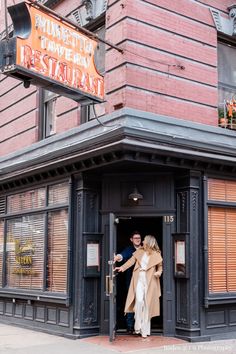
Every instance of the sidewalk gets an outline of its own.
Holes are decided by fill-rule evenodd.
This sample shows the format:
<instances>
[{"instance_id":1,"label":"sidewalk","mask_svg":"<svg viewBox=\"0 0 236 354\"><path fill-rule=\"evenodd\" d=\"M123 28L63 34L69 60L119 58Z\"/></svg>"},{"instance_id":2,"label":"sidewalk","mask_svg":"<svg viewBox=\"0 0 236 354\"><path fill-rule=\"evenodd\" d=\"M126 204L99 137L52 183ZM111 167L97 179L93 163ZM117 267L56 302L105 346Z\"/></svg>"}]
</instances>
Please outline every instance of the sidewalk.
<instances>
[{"instance_id":1,"label":"sidewalk","mask_svg":"<svg viewBox=\"0 0 236 354\"><path fill-rule=\"evenodd\" d=\"M127 336L118 336L115 342L111 344L106 336L93 337L77 340L73 340L30 330L12 326L0 324L0 354L63 354L67 353L72 354L114 354L119 353L156 354L163 353L168 354L199 353L203 354L212 353L217 353L236 354L236 339L210 342L194 343L190 343L173 338L165 338L161 336L152 336L147 339L143 339L139 337Z\"/></svg>"}]
</instances>

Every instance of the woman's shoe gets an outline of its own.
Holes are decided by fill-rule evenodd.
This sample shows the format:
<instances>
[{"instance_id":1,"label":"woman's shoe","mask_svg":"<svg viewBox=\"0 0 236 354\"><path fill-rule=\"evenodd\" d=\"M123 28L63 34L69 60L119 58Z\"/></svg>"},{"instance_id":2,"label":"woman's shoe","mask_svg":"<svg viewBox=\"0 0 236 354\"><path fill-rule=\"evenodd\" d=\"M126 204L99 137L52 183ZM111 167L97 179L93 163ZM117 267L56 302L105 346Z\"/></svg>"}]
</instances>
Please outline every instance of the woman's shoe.
<instances>
[{"instance_id":1,"label":"woman's shoe","mask_svg":"<svg viewBox=\"0 0 236 354\"><path fill-rule=\"evenodd\" d=\"M146 339L147 337L147 335L142 335L142 338Z\"/></svg>"}]
</instances>

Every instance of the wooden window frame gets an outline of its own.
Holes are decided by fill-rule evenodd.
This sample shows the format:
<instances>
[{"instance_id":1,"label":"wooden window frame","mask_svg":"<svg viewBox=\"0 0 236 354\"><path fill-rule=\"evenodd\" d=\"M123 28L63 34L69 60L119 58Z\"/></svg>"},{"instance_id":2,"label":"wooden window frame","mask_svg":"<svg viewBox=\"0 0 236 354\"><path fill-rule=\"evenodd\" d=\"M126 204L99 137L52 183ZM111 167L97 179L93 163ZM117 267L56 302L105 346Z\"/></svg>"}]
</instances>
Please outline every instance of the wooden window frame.
<instances>
[{"instance_id":1,"label":"wooden window frame","mask_svg":"<svg viewBox=\"0 0 236 354\"><path fill-rule=\"evenodd\" d=\"M94 108L93 110L93 105L81 105L81 111L80 109L81 114L81 118L80 120L81 124L85 123L91 120L96 119L96 115L102 116L104 114L97 114L97 112L103 103L96 103L98 104L94 104ZM90 22L85 26L84 27L92 32L95 32L104 27L105 32L106 31L105 24L105 14L102 14L102 15ZM104 68L98 72L101 73L99 74L104 75L105 73L105 59L104 61ZM104 46L104 52L105 50L105 45L104 43L100 44ZM95 65L96 63L96 54L95 56ZM96 113L94 115L94 109ZM104 109L104 113L105 115L105 111ZM98 107L98 109L95 108Z\"/></svg>"},{"instance_id":2,"label":"wooden window frame","mask_svg":"<svg viewBox=\"0 0 236 354\"><path fill-rule=\"evenodd\" d=\"M4 234L3 257L2 268L0 294L10 296L10 297L23 299L27 297L28 299L61 303L68 306L71 298L70 289L70 267L71 263L70 256L70 245L71 241L69 232L70 228L70 210L69 206L70 204L71 186L68 179L41 185L33 187L35 188L21 190L14 194L17 195L22 193L29 192L33 189L36 190L42 188L46 188L46 196L47 202L45 206L30 210L7 212L7 206L5 209L5 213L0 215L0 221L3 221L4 225ZM41 290L24 288L24 289L15 287L11 288L7 287L6 268L6 253L7 231L6 226L8 220L24 216L38 215L39 214L43 214L45 219L44 234L44 255L43 266L44 270L43 279L43 287ZM67 260L65 277L66 285L65 291L56 292L56 291L48 291L47 276L47 267L48 257L47 253L48 231L48 214L64 210L67 212L67 247L66 252ZM65 182L68 186L68 202L60 202L54 205L49 205L48 197L50 186L58 185ZM12 195L11 193L5 195L6 198Z\"/></svg>"},{"instance_id":3,"label":"wooden window frame","mask_svg":"<svg viewBox=\"0 0 236 354\"><path fill-rule=\"evenodd\" d=\"M205 262L205 289L204 305L206 308L211 304L216 304L235 303L236 299L236 291L210 292L209 281L209 232L208 234L209 226L209 212L210 208L218 208L226 211L229 210L236 210L236 199L235 202L224 200L217 199L217 195L215 196L215 200L210 198L209 193L209 182L211 179L217 181L222 181L236 184L236 181L232 179L225 179L225 177L208 176L204 178L205 184L204 190L205 198L205 213L206 217L205 230L205 240L204 249L208 251L205 252L204 264ZM229 199L233 197L229 195ZM226 271L227 274L227 268Z\"/></svg>"},{"instance_id":4,"label":"wooden window frame","mask_svg":"<svg viewBox=\"0 0 236 354\"><path fill-rule=\"evenodd\" d=\"M232 48L236 51L236 44L235 39L232 39L232 37L222 35L218 37L218 52L219 50L219 44L222 45L228 46ZM219 87L225 88L231 90L235 90L235 94L236 92L236 82L235 85L228 84L227 82L221 82L218 77L218 87L221 88ZM218 69L219 71L219 68ZM220 102L219 103L220 105Z\"/></svg>"},{"instance_id":5,"label":"wooden window frame","mask_svg":"<svg viewBox=\"0 0 236 354\"><path fill-rule=\"evenodd\" d=\"M236 68L231 59L236 52L236 43L234 37L221 35L218 39L218 46L217 50L218 58L217 57L218 65L218 116L219 120L218 123L220 127L225 128L236 130L236 112L235 108L236 96L236 84L233 73L234 73Z\"/></svg>"},{"instance_id":6,"label":"wooden window frame","mask_svg":"<svg viewBox=\"0 0 236 354\"><path fill-rule=\"evenodd\" d=\"M47 113L49 103L56 103L58 96L57 94L52 93L52 97L50 97L46 98L46 90L42 88L39 88L38 98L39 116L39 140L42 140L54 135L56 132L56 111L55 109L54 115L49 117Z\"/></svg>"}]
</instances>

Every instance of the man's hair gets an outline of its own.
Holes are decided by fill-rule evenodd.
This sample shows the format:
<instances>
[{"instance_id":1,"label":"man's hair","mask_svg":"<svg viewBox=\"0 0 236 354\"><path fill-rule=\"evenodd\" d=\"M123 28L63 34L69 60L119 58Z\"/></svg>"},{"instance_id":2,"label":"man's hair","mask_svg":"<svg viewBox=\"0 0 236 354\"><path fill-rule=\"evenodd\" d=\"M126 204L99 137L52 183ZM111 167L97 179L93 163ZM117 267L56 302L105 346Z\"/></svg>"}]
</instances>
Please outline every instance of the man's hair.
<instances>
[{"instance_id":1,"label":"man's hair","mask_svg":"<svg viewBox=\"0 0 236 354\"><path fill-rule=\"evenodd\" d=\"M134 235L137 234L141 235L139 231L136 230L131 233L131 237L132 239Z\"/></svg>"}]
</instances>

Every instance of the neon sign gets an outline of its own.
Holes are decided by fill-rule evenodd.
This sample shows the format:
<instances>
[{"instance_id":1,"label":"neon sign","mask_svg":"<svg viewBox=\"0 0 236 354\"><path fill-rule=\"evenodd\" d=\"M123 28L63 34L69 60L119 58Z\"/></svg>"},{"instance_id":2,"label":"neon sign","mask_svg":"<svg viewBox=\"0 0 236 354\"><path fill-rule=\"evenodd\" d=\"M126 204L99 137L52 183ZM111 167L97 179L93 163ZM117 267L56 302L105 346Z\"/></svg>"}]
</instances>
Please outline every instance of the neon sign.
<instances>
[{"instance_id":1,"label":"neon sign","mask_svg":"<svg viewBox=\"0 0 236 354\"><path fill-rule=\"evenodd\" d=\"M3 54L0 60L0 69L2 73L15 77L29 83L33 83L74 99L78 101L89 99L102 102L104 98L104 78L97 72L94 61L95 50L97 46L97 42L78 30L75 26L62 20L40 8L37 5L24 2L8 8L13 21L15 37L11 38L8 42L0 43L0 49Z\"/></svg>"}]
</instances>

